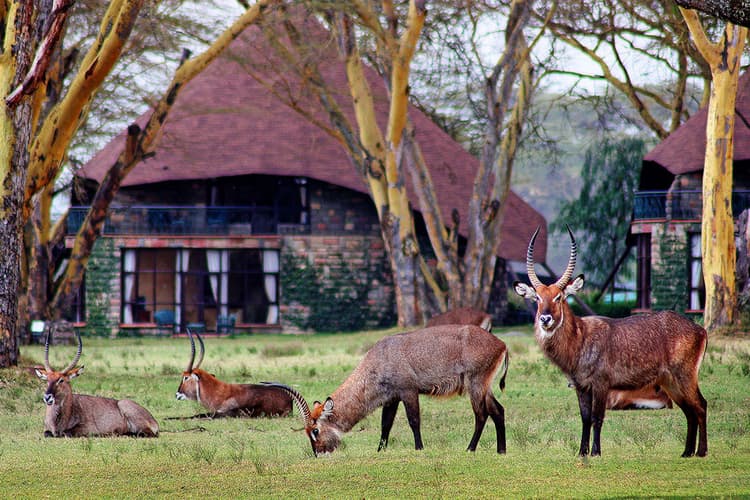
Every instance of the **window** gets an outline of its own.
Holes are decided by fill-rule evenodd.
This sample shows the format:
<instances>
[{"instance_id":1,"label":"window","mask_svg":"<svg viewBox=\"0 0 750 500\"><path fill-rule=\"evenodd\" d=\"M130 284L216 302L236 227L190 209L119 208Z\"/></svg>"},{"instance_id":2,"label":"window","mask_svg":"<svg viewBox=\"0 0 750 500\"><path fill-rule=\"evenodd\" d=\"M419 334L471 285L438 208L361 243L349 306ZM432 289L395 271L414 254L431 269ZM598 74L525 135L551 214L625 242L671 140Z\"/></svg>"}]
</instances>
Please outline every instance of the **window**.
<instances>
[{"instance_id":1,"label":"window","mask_svg":"<svg viewBox=\"0 0 750 500\"><path fill-rule=\"evenodd\" d=\"M122 258L122 308L121 321L126 324L153 322L153 314L159 309L173 310L176 322L181 328L190 323L202 322L209 330L214 329L219 316L234 316L237 324L277 324L279 320L278 295L279 251L275 249L125 249Z\"/></svg>"},{"instance_id":2,"label":"window","mask_svg":"<svg viewBox=\"0 0 750 500\"><path fill-rule=\"evenodd\" d=\"M702 272L701 239L700 233L692 233L688 235L690 248L688 268L689 298L688 310L703 310L705 302L705 289Z\"/></svg>"},{"instance_id":3,"label":"window","mask_svg":"<svg viewBox=\"0 0 750 500\"><path fill-rule=\"evenodd\" d=\"M651 309L650 299L651 283L650 279L651 269L651 233L644 233L637 235L637 308L642 309Z\"/></svg>"}]
</instances>

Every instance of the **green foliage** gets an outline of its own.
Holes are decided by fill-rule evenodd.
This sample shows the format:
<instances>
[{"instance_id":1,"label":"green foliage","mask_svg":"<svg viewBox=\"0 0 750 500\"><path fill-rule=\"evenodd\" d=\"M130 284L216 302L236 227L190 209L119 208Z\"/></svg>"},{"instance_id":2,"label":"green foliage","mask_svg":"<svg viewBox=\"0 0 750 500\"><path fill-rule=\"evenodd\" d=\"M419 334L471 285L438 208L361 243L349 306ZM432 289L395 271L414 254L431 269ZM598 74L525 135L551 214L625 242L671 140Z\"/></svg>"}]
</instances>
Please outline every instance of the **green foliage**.
<instances>
[{"instance_id":1,"label":"green foliage","mask_svg":"<svg viewBox=\"0 0 750 500\"><path fill-rule=\"evenodd\" d=\"M312 486L327 498L484 498L723 497L747 497L750 493L746 472L750 469L750 407L747 403L750 356L750 339L712 337L701 370L701 389L709 403L709 458L681 459L686 421L680 409L607 413L602 432L603 457L583 461L575 457L581 427L576 397L559 370L542 357L528 327L496 332L508 344L511 358L505 393L493 388L506 413L508 453L501 457L494 452L495 428L489 421L475 454L465 451L475 425L468 398L420 398L424 451L416 452L402 406L398 412L387 451L377 453L381 416L378 409L342 437L344 446L329 457L313 458L298 414L278 419L181 419L204 411L196 402L176 401L174 395L188 354L184 339L158 338L86 338L82 361L87 370L73 382L75 392L132 399L149 409L160 424L162 434L156 439L113 438L43 439L44 404L41 399L43 384L25 367L0 371L0 486L17 498L82 498L94 495L98 498L309 498ZM370 345L396 330L330 335L259 335L206 339L205 370L222 370L222 379L231 382L280 381L294 386L308 401L323 400L345 379ZM49 354L54 367L71 360L76 346L54 345ZM21 346L24 362L30 366L43 361L43 346ZM302 352L281 358L265 356L264 352L288 352L301 347ZM54 481L40 481L40 471L59 471Z\"/></svg>"},{"instance_id":2,"label":"green foliage","mask_svg":"<svg viewBox=\"0 0 750 500\"><path fill-rule=\"evenodd\" d=\"M645 144L643 140L635 138L626 138L619 140L606 139L587 151L581 174L583 184L579 198L563 205L558 216L551 225L551 231L567 237L566 224L573 230L580 248L579 255L583 268L591 282L603 282L614 267L625 247L633 206L634 194L638 184L641 160L645 152Z\"/></svg>"},{"instance_id":3,"label":"green foliage","mask_svg":"<svg viewBox=\"0 0 750 500\"><path fill-rule=\"evenodd\" d=\"M365 256L363 269L359 268L355 269L339 254L329 256L327 269L309 264L304 258L290 254L284 254L283 259L283 272L280 277L284 302L291 305L285 316L294 325L304 330L323 331L354 331L364 328L373 313L370 309L368 297L374 282L384 282L382 265L372 265L369 256Z\"/></svg>"}]
</instances>

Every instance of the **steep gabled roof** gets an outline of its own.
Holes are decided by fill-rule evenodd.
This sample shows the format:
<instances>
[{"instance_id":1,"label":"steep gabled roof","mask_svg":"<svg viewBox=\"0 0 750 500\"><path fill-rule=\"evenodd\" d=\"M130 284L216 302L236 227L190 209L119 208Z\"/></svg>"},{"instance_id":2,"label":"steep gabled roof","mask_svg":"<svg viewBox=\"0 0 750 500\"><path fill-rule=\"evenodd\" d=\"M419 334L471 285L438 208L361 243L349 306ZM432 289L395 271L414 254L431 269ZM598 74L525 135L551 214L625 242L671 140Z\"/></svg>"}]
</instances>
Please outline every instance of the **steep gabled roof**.
<instances>
[{"instance_id":1,"label":"steep gabled roof","mask_svg":"<svg viewBox=\"0 0 750 500\"><path fill-rule=\"evenodd\" d=\"M707 107L703 107L647 154L644 158L644 174L649 170L655 167L660 167L675 175L702 171L704 166L706 139ZM739 78L735 112L734 153L734 161L750 160L750 72L746 72Z\"/></svg>"},{"instance_id":2,"label":"steep gabled roof","mask_svg":"<svg viewBox=\"0 0 750 500\"><path fill-rule=\"evenodd\" d=\"M155 156L136 166L123 182L123 187L170 181L203 179L252 174L309 177L368 194L367 188L341 145L330 136L282 103L255 76L260 75L273 82L273 90L293 97L298 105L327 123L327 119L293 73L283 62L269 58L268 44L258 27L250 27L219 57L181 91L163 128ZM478 161L414 106L409 111L416 130L416 136L430 170L441 209L448 222L453 208L459 211L464 228ZM542 215L511 191L506 207L500 256L510 260L524 260L529 234L540 224L543 230L537 243L537 255L546 257L546 222ZM317 54L322 72L330 87L342 93L341 104L350 121L354 123L344 68L330 43L325 43ZM122 148L124 132L99 151L79 172L78 176L100 182ZM372 90L382 126L388 111L388 100L384 83L372 69L366 67L366 75ZM330 38L315 21L306 20L308 33L318 32L322 41ZM418 208L418 199L410 192L411 205ZM138 121L145 124L145 114Z\"/></svg>"}]
</instances>

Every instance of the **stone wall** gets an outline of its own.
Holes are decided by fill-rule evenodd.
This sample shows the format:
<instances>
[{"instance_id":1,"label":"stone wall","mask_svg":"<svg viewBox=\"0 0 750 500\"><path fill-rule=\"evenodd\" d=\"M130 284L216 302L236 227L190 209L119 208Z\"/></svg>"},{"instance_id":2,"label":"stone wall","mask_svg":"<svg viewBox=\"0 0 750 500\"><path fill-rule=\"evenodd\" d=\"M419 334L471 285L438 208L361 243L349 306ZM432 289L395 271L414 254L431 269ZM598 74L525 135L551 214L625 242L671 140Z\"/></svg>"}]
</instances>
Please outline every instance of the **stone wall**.
<instances>
[{"instance_id":1,"label":"stone wall","mask_svg":"<svg viewBox=\"0 0 750 500\"><path fill-rule=\"evenodd\" d=\"M687 310L689 289L688 276L689 250L689 233L700 231L700 224L687 224L666 223L652 225L651 251L652 255L651 284L651 310L674 310L683 313Z\"/></svg>"}]
</instances>

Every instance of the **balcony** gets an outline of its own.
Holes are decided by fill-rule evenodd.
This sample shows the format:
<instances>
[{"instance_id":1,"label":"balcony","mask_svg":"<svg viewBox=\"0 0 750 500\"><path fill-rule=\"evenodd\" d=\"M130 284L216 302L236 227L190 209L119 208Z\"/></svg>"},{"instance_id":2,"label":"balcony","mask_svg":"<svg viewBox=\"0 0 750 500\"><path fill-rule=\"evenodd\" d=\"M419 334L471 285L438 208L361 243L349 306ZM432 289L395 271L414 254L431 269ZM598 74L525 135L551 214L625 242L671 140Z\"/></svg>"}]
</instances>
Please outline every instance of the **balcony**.
<instances>
[{"instance_id":1,"label":"balcony","mask_svg":"<svg viewBox=\"0 0 750 500\"><path fill-rule=\"evenodd\" d=\"M202 207L180 206L131 206L127 207L111 207L104 224L102 235L122 235L219 236L242 235L304 234L309 233L309 225L283 223L279 222L278 212L272 207L251 206L247 207ZM78 206L69 208L67 234L75 234L81 226L89 207Z\"/></svg>"},{"instance_id":2,"label":"balcony","mask_svg":"<svg viewBox=\"0 0 750 500\"><path fill-rule=\"evenodd\" d=\"M644 191L635 193L633 219L634 221L645 220L665 220L700 221L702 214L702 192L697 190L684 190L682 191ZM735 217L746 209L750 208L750 190L734 190L732 200L732 209Z\"/></svg>"}]
</instances>

